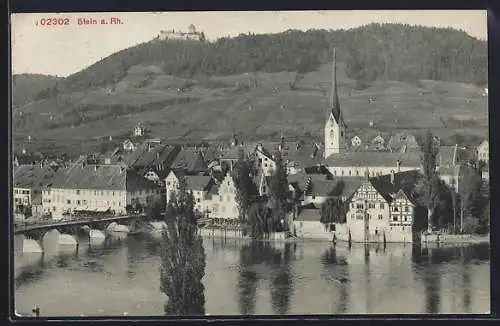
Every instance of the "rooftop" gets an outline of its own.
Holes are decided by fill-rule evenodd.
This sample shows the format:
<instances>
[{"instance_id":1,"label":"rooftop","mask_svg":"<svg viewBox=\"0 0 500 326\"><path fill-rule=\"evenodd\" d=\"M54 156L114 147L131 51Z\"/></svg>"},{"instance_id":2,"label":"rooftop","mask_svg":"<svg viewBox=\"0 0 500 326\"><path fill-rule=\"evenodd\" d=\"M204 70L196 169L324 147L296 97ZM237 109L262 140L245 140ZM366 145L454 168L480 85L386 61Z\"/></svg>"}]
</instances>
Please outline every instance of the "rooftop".
<instances>
[{"instance_id":1,"label":"rooftop","mask_svg":"<svg viewBox=\"0 0 500 326\"><path fill-rule=\"evenodd\" d=\"M209 187L211 183L211 177L207 176L186 176L185 179L187 188L191 190L207 190Z\"/></svg>"},{"instance_id":2,"label":"rooftop","mask_svg":"<svg viewBox=\"0 0 500 326\"><path fill-rule=\"evenodd\" d=\"M21 165L18 167L14 168L13 175L13 186L23 188L42 188L50 183L55 173L53 169L49 167L41 167L37 165Z\"/></svg>"},{"instance_id":3,"label":"rooftop","mask_svg":"<svg viewBox=\"0 0 500 326\"><path fill-rule=\"evenodd\" d=\"M421 164L420 154L417 152L408 152L404 153L394 152L390 153L390 152L365 151L363 152L351 152L347 153L333 154L324 160L324 164L328 166L341 167L348 167L352 166L363 167L396 167L398 159L400 162L402 167L407 167L418 168Z\"/></svg>"},{"instance_id":4,"label":"rooftop","mask_svg":"<svg viewBox=\"0 0 500 326\"><path fill-rule=\"evenodd\" d=\"M52 184L52 188L73 189L92 189L115 190L129 190L154 189L158 187L155 183L122 166L114 165L91 165L73 164L72 166L59 170L54 177Z\"/></svg>"},{"instance_id":5,"label":"rooftop","mask_svg":"<svg viewBox=\"0 0 500 326\"><path fill-rule=\"evenodd\" d=\"M391 182L391 175L386 175L370 178L370 182L373 186L379 193L385 199L389 202L391 202L393 198L392 195L396 194L399 190L403 190L408 197L411 197L411 191L419 180L422 178L422 174L418 171L405 171L405 172L394 173L394 182ZM413 198L408 198L411 200Z\"/></svg>"}]
</instances>

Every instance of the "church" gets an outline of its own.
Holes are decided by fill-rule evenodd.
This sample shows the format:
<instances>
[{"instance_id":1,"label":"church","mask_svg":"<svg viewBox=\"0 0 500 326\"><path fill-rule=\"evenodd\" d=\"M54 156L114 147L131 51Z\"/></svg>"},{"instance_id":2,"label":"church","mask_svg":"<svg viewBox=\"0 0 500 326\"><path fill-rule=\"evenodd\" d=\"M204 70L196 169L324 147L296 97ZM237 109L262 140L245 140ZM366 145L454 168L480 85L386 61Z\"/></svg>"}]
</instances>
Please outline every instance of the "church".
<instances>
[{"instance_id":1,"label":"church","mask_svg":"<svg viewBox=\"0 0 500 326\"><path fill-rule=\"evenodd\" d=\"M370 177L389 174L392 172L399 172L415 170L419 170L421 166L420 154L416 152L400 152L354 151L349 149L346 137L346 132L347 126L342 113L338 93L336 70L336 54L334 49L333 55L332 86L327 111L326 121L324 129L324 157L323 164L333 176L354 177Z\"/></svg>"}]
</instances>

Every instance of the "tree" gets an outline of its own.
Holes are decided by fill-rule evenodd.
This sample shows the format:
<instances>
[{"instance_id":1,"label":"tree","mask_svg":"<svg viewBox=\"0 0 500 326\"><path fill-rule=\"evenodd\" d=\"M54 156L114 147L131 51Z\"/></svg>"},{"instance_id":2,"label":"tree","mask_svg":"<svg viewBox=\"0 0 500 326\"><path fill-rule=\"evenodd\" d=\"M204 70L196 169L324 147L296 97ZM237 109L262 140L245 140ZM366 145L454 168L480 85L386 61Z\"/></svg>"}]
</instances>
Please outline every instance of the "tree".
<instances>
[{"instance_id":1,"label":"tree","mask_svg":"<svg viewBox=\"0 0 500 326\"><path fill-rule=\"evenodd\" d=\"M322 204L321 209L321 217L320 222L326 226L331 223L344 223L346 219L346 209L344 204L341 198L330 198Z\"/></svg>"},{"instance_id":2,"label":"tree","mask_svg":"<svg viewBox=\"0 0 500 326\"><path fill-rule=\"evenodd\" d=\"M178 192L173 194L168 206L165 221L167 225L163 233L162 254L162 260L160 272L161 282L161 291L167 295L168 299L165 309L166 315L205 315L205 307L204 287L202 280L205 272L206 260L202 239L198 232L196 215L194 211L194 199L192 193L187 191L184 179L180 179Z\"/></svg>"},{"instance_id":3,"label":"tree","mask_svg":"<svg viewBox=\"0 0 500 326\"><path fill-rule=\"evenodd\" d=\"M271 177L270 186L270 193L269 206L272 211L272 218L269 222L269 224L273 230L270 232L274 232L281 225L281 221L285 219L285 210L286 202L288 195L288 182L285 167L280 152L277 152L274 156L274 160L276 166Z\"/></svg>"},{"instance_id":4,"label":"tree","mask_svg":"<svg viewBox=\"0 0 500 326\"><path fill-rule=\"evenodd\" d=\"M428 232L432 232L433 225L432 221L434 209L439 205L440 196L441 194L439 184L439 177L436 172L437 158L439 147L434 137L429 130L424 136L419 138L418 141L422 155L423 183L423 193L427 208Z\"/></svg>"},{"instance_id":5,"label":"tree","mask_svg":"<svg viewBox=\"0 0 500 326\"><path fill-rule=\"evenodd\" d=\"M460 231L470 233L476 231L479 225L479 219L482 214L482 209L484 208L482 195L481 192L482 179L480 173L475 166L465 166L460 170L463 172L461 180L459 184L460 206Z\"/></svg>"},{"instance_id":6,"label":"tree","mask_svg":"<svg viewBox=\"0 0 500 326\"><path fill-rule=\"evenodd\" d=\"M238 207L239 217L240 222L246 222L246 217L251 200L252 196L256 194L255 186L250 176L251 172L249 162L245 159L243 150L240 149L239 153L239 157L237 163L236 163L232 172L232 176L234 184L235 184L236 192L235 196Z\"/></svg>"},{"instance_id":7,"label":"tree","mask_svg":"<svg viewBox=\"0 0 500 326\"><path fill-rule=\"evenodd\" d=\"M267 206L260 203L254 203L250 205L248 213L248 222L249 232L252 239L260 239L265 236L272 232L272 222L273 222L271 209Z\"/></svg>"},{"instance_id":8,"label":"tree","mask_svg":"<svg viewBox=\"0 0 500 326\"><path fill-rule=\"evenodd\" d=\"M32 209L31 205L27 205L23 207L23 213L25 218L28 218L32 216Z\"/></svg>"}]
</instances>

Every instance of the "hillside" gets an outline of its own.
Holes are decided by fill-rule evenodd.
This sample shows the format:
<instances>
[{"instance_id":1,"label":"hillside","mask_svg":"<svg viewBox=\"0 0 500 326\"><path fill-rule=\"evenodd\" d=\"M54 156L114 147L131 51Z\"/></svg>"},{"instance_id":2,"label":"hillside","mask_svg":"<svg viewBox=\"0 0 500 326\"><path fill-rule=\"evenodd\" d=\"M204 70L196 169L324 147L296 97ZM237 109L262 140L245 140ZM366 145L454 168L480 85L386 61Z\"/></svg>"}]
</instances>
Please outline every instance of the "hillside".
<instances>
[{"instance_id":1,"label":"hillside","mask_svg":"<svg viewBox=\"0 0 500 326\"><path fill-rule=\"evenodd\" d=\"M44 90L54 87L59 79L59 77L36 74L20 74L13 76L12 85L12 100L14 106L20 106L25 104L33 100L35 96Z\"/></svg>"},{"instance_id":2,"label":"hillside","mask_svg":"<svg viewBox=\"0 0 500 326\"><path fill-rule=\"evenodd\" d=\"M37 100L14 110L13 134L17 144L22 144L29 134L33 138L31 146L55 146L82 150L97 146L110 136L116 141L128 137L136 122L144 122L153 137L195 139L225 139L235 130L249 138L276 137L282 130L286 136L320 136L324 122L326 102L331 80L330 36L338 37L335 46L339 49L338 75L341 103L351 134L370 134L395 130L415 132L427 127L446 139L469 137L475 140L487 137L487 99L481 95L486 75L486 43L474 39L462 32L396 25L375 25L347 31L291 31L274 35L245 35L212 43L154 41L119 52L74 75L59 81L56 86L39 94ZM383 44L392 37L382 35L399 30L399 34L427 40L424 50L408 42L390 42L396 47L384 64L367 65L381 58L360 50L377 43ZM442 60L448 44L443 45L443 35L452 35L448 42L458 42L468 49L452 59L454 64L448 68L450 61ZM432 62L422 63L421 69L414 69L425 57L423 51L435 54L441 51L439 59L446 66L439 68ZM367 42L367 46L349 46L348 35ZM461 60L468 60L471 65L457 64ZM375 127L369 128L368 121L373 121ZM235 60L242 53L248 54Z\"/></svg>"}]
</instances>

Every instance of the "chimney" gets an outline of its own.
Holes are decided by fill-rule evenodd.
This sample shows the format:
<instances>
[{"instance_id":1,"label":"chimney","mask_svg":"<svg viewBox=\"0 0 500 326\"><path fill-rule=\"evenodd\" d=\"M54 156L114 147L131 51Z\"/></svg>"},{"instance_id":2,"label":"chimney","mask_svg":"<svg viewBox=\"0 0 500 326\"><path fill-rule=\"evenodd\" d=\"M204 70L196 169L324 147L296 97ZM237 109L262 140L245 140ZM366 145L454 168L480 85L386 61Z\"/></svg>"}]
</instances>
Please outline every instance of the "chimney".
<instances>
[{"instance_id":1,"label":"chimney","mask_svg":"<svg viewBox=\"0 0 500 326\"><path fill-rule=\"evenodd\" d=\"M396 163L397 171L398 172L402 171L401 170L401 161L399 160L398 159Z\"/></svg>"},{"instance_id":2,"label":"chimney","mask_svg":"<svg viewBox=\"0 0 500 326\"><path fill-rule=\"evenodd\" d=\"M395 185L394 184L395 174L395 171L393 170L391 170L390 179L391 180L391 184Z\"/></svg>"}]
</instances>

